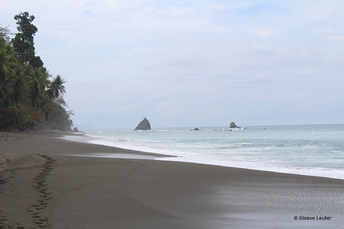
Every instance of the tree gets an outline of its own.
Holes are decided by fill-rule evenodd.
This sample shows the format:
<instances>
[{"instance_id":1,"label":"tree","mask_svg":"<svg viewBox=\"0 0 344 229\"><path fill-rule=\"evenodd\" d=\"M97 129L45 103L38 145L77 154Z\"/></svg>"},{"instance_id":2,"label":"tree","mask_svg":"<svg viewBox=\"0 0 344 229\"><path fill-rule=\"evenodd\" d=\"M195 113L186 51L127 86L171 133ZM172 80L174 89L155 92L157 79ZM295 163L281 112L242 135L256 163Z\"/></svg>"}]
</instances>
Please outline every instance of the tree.
<instances>
[{"instance_id":1,"label":"tree","mask_svg":"<svg viewBox=\"0 0 344 229\"><path fill-rule=\"evenodd\" d=\"M2 49L0 49L0 87L4 85L6 80L8 80L10 77L15 75L15 68L18 64L14 50L9 44Z\"/></svg>"},{"instance_id":2,"label":"tree","mask_svg":"<svg viewBox=\"0 0 344 229\"><path fill-rule=\"evenodd\" d=\"M16 75L16 68L18 64L14 50L10 45L6 45L6 46L0 49L0 107L2 103L9 104L8 101L9 96L13 94L13 86L12 84L14 79Z\"/></svg>"},{"instance_id":3,"label":"tree","mask_svg":"<svg viewBox=\"0 0 344 229\"><path fill-rule=\"evenodd\" d=\"M13 98L15 103L18 104L26 105L27 103L28 84L30 77L29 72L30 74L30 68L26 66L18 66L16 74L16 79L15 77L14 82L13 87L14 85Z\"/></svg>"},{"instance_id":4,"label":"tree","mask_svg":"<svg viewBox=\"0 0 344 229\"><path fill-rule=\"evenodd\" d=\"M31 105L35 108L42 108L42 107L46 102L46 89L49 86L50 82L48 79L49 75L40 68L37 68L33 69L31 77L28 84L29 89L28 96L31 101Z\"/></svg>"},{"instance_id":5,"label":"tree","mask_svg":"<svg viewBox=\"0 0 344 229\"><path fill-rule=\"evenodd\" d=\"M60 75L57 75L51 83L48 90L48 95L52 98L57 98L66 93L64 84L65 82Z\"/></svg>"},{"instance_id":6,"label":"tree","mask_svg":"<svg viewBox=\"0 0 344 229\"><path fill-rule=\"evenodd\" d=\"M43 67L43 62L39 56L35 56L34 39L35 34L38 30L36 26L31 23L36 18L32 15L30 16L28 12L24 12L14 16L14 19L18 22L16 22L19 33L17 33L12 41L13 46L18 54L19 61L23 64L31 64L33 67L38 68Z\"/></svg>"},{"instance_id":7,"label":"tree","mask_svg":"<svg viewBox=\"0 0 344 229\"><path fill-rule=\"evenodd\" d=\"M4 46L8 43L9 43L10 39L9 36L10 32L8 28L9 27L1 27L0 25L0 48Z\"/></svg>"},{"instance_id":8,"label":"tree","mask_svg":"<svg viewBox=\"0 0 344 229\"><path fill-rule=\"evenodd\" d=\"M18 26L18 32L11 41L9 36L10 32L7 27L0 27L0 130L12 130L16 129L24 131L35 129L50 129L69 130L72 125L71 117L72 113L67 110L68 106L63 99L63 96L66 92L64 85L65 81L62 77L58 75L51 80L47 69L43 67L43 63L39 56L35 56L34 40L34 36L38 29L32 23L35 17L26 12L24 12L14 17Z\"/></svg>"}]
</instances>

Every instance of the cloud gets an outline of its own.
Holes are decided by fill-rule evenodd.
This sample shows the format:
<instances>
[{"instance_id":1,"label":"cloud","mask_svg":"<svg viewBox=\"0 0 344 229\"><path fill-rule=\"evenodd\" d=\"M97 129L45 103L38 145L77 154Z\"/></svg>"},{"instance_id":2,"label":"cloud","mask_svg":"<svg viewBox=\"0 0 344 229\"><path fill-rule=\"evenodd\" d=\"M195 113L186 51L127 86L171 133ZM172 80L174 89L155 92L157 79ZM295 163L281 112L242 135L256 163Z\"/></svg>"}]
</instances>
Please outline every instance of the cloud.
<instances>
[{"instance_id":1,"label":"cloud","mask_svg":"<svg viewBox=\"0 0 344 229\"><path fill-rule=\"evenodd\" d=\"M269 38L274 35L277 35L278 33L276 31L267 29L260 29L262 30L257 30L251 31L249 32L253 35L255 35L261 38L265 38L263 39Z\"/></svg>"},{"instance_id":2,"label":"cloud","mask_svg":"<svg viewBox=\"0 0 344 229\"><path fill-rule=\"evenodd\" d=\"M344 42L344 36L332 36L330 37L327 38L333 41L337 41Z\"/></svg>"},{"instance_id":3,"label":"cloud","mask_svg":"<svg viewBox=\"0 0 344 229\"><path fill-rule=\"evenodd\" d=\"M284 3L296 12L303 20L304 21L318 21L327 19L334 15L334 14L341 15L343 14L343 2L340 0L333 0L325 3L321 0L315 0L311 2L311 4L307 1L297 1L299 2L290 1L284 2Z\"/></svg>"},{"instance_id":4,"label":"cloud","mask_svg":"<svg viewBox=\"0 0 344 229\"><path fill-rule=\"evenodd\" d=\"M344 23L341 9L343 5L342 1L311 1L264 1L257 0L237 1L208 1L204 0L176 1L123 0L75 1L16 1L0 0L3 20L2 25L9 25L15 33L14 15L25 10L36 16L34 23L39 30L35 38L36 53L41 57L52 75L60 74L66 81L67 94L65 98L75 114L75 123L85 123L97 128L117 128L132 127L145 116L157 126L192 126L219 125L238 120L244 124L275 124L290 124L309 123L308 113L317 113L312 122L329 122L329 116L320 109L333 109L337 114L342 114L336 106L344 95L337 86L342 84ZM331 122L342 122L341 115L331 115Z\"/></svg>"}]
</instances>

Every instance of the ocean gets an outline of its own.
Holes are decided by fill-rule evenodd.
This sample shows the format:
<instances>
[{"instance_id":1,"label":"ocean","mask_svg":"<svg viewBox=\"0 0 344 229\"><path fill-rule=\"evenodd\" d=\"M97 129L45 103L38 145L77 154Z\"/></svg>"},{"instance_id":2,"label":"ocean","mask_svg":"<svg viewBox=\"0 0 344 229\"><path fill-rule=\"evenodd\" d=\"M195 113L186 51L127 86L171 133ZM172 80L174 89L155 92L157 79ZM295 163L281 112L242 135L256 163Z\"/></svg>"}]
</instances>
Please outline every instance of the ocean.
<instances>
[{"instance_id":1,"label":"ocean","mask_svg":"<svg viewBox=\"0 0 344 229\"><path fill-rule=\"evenodd\" d=\"M234 129L230 131L228 127L204 127L197 131L192 128L159 128L148 131L118 130L89 130L85 132L89 143L98 144L155 153L170 155L175 157L155 158L155 160L162 160L188 162L259 170L325 177L344 179L344 124L338 125L306 125L284 126L251 126ZM116 157L113 155L105 155L109 157Z\"/></svg>"}]
</instances>

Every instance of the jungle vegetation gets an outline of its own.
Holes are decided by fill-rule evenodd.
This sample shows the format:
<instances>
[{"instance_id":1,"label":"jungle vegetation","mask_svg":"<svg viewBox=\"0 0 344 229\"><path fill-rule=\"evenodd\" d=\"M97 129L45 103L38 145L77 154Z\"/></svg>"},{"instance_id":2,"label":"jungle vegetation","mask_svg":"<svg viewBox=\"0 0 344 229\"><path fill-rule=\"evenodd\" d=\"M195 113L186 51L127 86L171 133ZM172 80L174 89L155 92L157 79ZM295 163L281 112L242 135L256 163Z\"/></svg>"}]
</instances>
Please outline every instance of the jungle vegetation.
<instances>
[{"instance_id":1,"label":"jungle vegetation","mask_svg":"<svg viewBox=\"0 0 344 229\"><path fill-rule=\"evenodd\" d=\"M63 130L70 130L72 123L71 118L72 112L67 110L68 107L62 96L66 93L64 84L65 80L59 75L52 77L49 73L40 57L35 54L34 37L38 30L36 26L32 23L35 17L27 12L23 12L13 17L16 21L18 31L12 39L8 27L3 27L0 23L0 130L19 130L23 131L52 129Z\"/></svg>"}]
</instances>

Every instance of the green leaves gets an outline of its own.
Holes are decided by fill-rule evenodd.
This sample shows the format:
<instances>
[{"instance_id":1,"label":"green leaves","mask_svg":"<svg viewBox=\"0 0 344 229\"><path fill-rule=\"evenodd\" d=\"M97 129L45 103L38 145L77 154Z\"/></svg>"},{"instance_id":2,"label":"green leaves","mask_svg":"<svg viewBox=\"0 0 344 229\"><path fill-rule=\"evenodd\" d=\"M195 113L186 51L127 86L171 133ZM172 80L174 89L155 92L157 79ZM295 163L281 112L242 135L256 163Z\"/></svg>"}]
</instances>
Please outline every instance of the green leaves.
<instances>
[{"instance_id":1,"label":"green leaves","mask_svg":"<svg viewBox=\"0 0 344 229\"><path fill-rule=\"evenodd\" d=\"M9 127L14 127L23 131L24 131L31 128L37 124L32 115L30 115L30 112L28 108L21 105L17 105L15 106L11 106L5 109L1 109L0 112L1 121L0 122L0 129L5 129Z\"/></svg>"},{"instance_id":2,"label":"green leaves","mask_svg":"<svg viewBox=\"0 0 344 229\"><path fill-rule=\"evenodd\" d=\"M36 26L31 23L36 18L32 15L30 16L28 12L24 12L15 16L14 18L17 22L15 23L19 26L17 28L20 33L17 33L12 41L13 46L18 54L19 61L23 64L27 64L28 63L34 67L38 68L43 67L43 63L39 56L35 56L34 39L35 34L38 30Z\"/></svg>"},{"instance_id":3,"label":"green leaves","mask_svg":"<svg viewBox=\"0 0 344 229\"><path fill-rule=\"evenodd\" d=\"M47 99L46 88L48 88L50 82L48 79L49 75L48 74L44 72L39 68L35 68L30 76L30 78L28 84L29 91L28 96L31 101L31 105L36 108L40 108L41 106L45 104Z\"/></svg>"},{"instance_id":4,"label":"green leaves","mask_svg":"<svg viewBox=\"0 0 344 229\"><path fill-rule=\"evenodd\" d=\"M52 98L57 98L61 96L66 93L64 84L65 82L60 75L57 75L50 84L48 91L49 96Z\"/></svg>"},{"instance_id":5,"label":"green leaves","mask_svg":"<svg viewBox=\"0 0 344 229\"><path fill-rule=\"evenodd\" d=\"M35 17L27 12L24 12L14 17L17 22L19 32L15 36L10 43L8 35L10 30L0 27L0 130L11 128L16 128L21 130L45 128L51 128L63 130L70 129L72 122L70 118L72 113L66 110L67 105L62 96L66 93L64 85L66 81L58 74L54 79L43 66L43 62L39 56L35 56L34 40L33 37L38 30L32 23Z\"/></svg>"}]
</instances>

